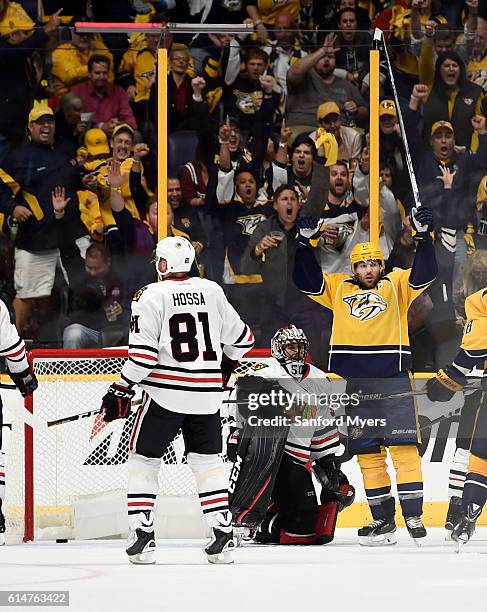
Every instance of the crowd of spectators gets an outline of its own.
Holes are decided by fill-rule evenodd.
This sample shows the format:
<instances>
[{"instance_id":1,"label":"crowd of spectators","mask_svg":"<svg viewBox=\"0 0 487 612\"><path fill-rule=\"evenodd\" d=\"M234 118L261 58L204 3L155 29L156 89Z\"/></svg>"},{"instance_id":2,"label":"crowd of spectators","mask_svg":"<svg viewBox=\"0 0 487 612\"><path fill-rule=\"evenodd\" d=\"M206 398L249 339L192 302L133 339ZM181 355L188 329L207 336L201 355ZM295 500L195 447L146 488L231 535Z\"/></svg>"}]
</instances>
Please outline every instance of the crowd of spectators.
<instances>
[{"instance_id":1,"label":"crowd of spectators","mask_svg":"<svg viewBox=\"0 0 487 612\"><path fill-rule=\"evenodd\" d=\"M384 30L422 201L433 209L440 276L411 312L410 325L415 369L434 370L453 359L464 319L463 300L487 281L487 4L478 0L273 0L127 0L116 2L69 2L70 9L55 1L0 0L0 289L21 335L34 345L74 348L116 345L126 343L131 295L142 285L157 280L151 258L157 238L157 103L156 58L159 44L168 49L169 67L167 92L169 171L167 190L169 234L188 237L198 254L193 272L219 282L243 318L253 327L258 346L266 347L277 328L291 321L306 330L317 365L325 364L331 316L301 294L292 282L297 216L310 215L327 219L326 231L316 246L316 256L325 272L349 272L349 251L369 236L369 53L374 26ZM381 64L379 120L380 138L380 242L388 270L411 265L415 246L407 213L414 204L396 103L385 64ZM239 35L103 34L77 33L71 24L88 20L254 24L250 31Z\"/></svg>"}]
</instances>

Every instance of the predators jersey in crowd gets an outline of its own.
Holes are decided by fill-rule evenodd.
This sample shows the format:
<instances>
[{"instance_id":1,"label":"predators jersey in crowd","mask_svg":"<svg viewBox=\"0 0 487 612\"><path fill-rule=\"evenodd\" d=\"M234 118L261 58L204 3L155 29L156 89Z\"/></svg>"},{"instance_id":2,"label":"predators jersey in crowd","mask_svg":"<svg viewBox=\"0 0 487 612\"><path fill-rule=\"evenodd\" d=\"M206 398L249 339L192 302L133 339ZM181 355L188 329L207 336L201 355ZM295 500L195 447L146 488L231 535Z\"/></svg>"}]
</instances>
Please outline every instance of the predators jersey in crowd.
<instances>
[{"instance_id":1,"label":"predators jersey in crowd","mask_svg":"<svg viewBox=\"0 0 487 612\"><path fill-rule=\"evenodd\" d=\"M365 377L390 376L411 367L411 353L408 332L407 313L411 304L429 285L415 286L410 283L410 270L395 270L382 278L374 289L362 289L350 275L340 274L323 274L324 285L320 295L310 295L311 299L332 310L334 315L329 355L329 370L345 377Z\"/></svg>"}]
</instances>

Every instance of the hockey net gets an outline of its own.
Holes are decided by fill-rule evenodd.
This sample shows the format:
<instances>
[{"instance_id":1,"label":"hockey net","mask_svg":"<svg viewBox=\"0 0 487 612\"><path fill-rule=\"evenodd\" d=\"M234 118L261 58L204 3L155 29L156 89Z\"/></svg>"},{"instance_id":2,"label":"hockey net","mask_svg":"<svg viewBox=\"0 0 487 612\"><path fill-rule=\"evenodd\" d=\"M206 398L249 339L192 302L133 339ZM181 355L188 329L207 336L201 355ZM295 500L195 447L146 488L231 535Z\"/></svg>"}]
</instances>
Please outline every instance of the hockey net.
<instances>
[{"instance_id":1,"label":"hockey net","mask_svg":"<svg viewBox=\"0 0 487 612\"><path fill-rule=\"evenodd\" d=\"M20 419L13 423L6 456L6 496L4 507L7 520L7 534L10 541L42 539L106 537L126 535L126 516L127 462L130 435L136 412L127 419L106 424L98 414L51 428L30 428ZM117 379L126 358L126 350L101 349L75 351L53 350L36 350L29 354L39 385L28 408L43 421L50 421L98 408L109 384ZM199 516L195 484L192 474L185 461L183 437L179 433L164 455L159 478L159 521L159 537L197 537L204 534L203 522ZM225 443L231 418L226 404L221 411L225 459ZM253 351L246 358L261 359L269 352Z\"/></svg>"}]
</instances>

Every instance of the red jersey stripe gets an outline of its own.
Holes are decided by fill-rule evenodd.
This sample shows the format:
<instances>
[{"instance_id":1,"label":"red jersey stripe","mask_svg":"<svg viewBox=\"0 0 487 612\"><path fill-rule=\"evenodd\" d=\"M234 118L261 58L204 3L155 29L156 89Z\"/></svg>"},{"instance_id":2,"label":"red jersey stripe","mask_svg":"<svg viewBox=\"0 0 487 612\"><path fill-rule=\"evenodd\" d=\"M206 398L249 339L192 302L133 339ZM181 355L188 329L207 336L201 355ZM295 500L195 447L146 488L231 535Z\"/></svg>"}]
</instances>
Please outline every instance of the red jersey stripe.
<instances>
[{"instance_id":1,"label":"red jersey stripe","mask_svg":"<svg viewBox=\"0 0 487 612\"><path fill-rule=\"evenodd\" d=\"M214 504L222 502L228 502L228 496L223 497L217 498L216 498L200 502L201 506L205 506L207 505Z\"/></svg>"},{"instance_id":2,"label":"red jersey stripe","mask_svg":"<svg viewBox=\"0 0 487 612\"><path fill-rule=\"evenodd\" d=\"M158 358L154 356L150 355L143 354L139 353L134 353L130 352L129 355L129 357L138 357L153 361L158 361Z\"/></svg>"},{"instance_id":3,"label":"red jersey stripe","mask_svg":"<svg viewBox=\"0 0 487 612\"><path fill-rule=\"evenodd\" d=\"M322 444L322 443L333 439L338 437L338 433L334 433L336 434L319 439L310 441L312 445L315 445Z\"/></svg>"},{"instance_id":4,"label":"red jersey stripe","mask_svg":"<svg viewBox=\"0 0 487 612\"><path fill-rule=\"evenodd\" d=\"M162 374L159 374L154 372L149 375L150 378L158 378L160 379L171 380L189 382L195 382L202 383L200 382L215 383L222 383L222 377L210 378L203 378L193 377L195 378L180 376Z\"/></svg>"},{"instance_id":5,"label":"red jersey stripe","mask_svg":"<svg viewBox=\"0 0 487 612\"><path fill-rule=\"evenodd\" d=\"M310 456L309 452L307 453L300 453L296 451L292 450L287 447L284 450L290 454L294 455L297 457L302 458L308 460Z\"/></svg>"},{"instance_id":6,"label":"red jersey stripe","mask_svg":"<svg viewBox=\"0 0 487 612\"><path fill-rule=\"evenodd\" d=\"M23 352L25 352L25 346L23 346L15 352L7 354L2 355L2 357L7 358L12 358L17 356Z\"/></svg>"}]
</instances>

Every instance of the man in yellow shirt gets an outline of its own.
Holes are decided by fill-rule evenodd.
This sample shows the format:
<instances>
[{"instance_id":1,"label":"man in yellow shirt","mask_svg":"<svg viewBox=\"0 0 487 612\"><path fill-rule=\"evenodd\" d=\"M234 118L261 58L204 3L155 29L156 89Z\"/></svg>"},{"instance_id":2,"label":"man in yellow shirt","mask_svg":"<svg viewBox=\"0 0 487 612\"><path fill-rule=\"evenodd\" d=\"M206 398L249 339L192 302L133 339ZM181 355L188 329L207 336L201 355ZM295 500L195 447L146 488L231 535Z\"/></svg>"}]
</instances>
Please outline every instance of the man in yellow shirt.
<instances>
[{"instance_id":1,"label":"man in yellow shirt","mask_svg":"<svg viewBox=\"0 0 487 612\"><path fill-rule=\"evenodd\" d=\"M411 367L411 353L408 332L407 314L412 303L435 279L437 268L434 250L429 233L433 220L431 212L425 207L411 209L411 222L416 232L417 248L412 268L384 274L384 257L380 247L371 242L356 244L350 255L352 275L322 273L309 241L318 238L326 228L324 221L307 216L297 221L300 236L295 258L294 281L297 287L322 306L331 310L334 316L331 333L328 370L348 379L347 391L362 394L407 392L411 390L407 369ZM373 520L358 532L361 544L374 546L395 543L395 501L391 493L391 482L385 465L387 446L396 472L398 496L409 533L416 540L427 535L421 520L423 495L421 464L417 445L418 437L415 409L411 396L395 400L363 401L347 414L349 418L375 419L374 425L348 422L349 452L357 455Z\"/></svg>"}]
</instances>

